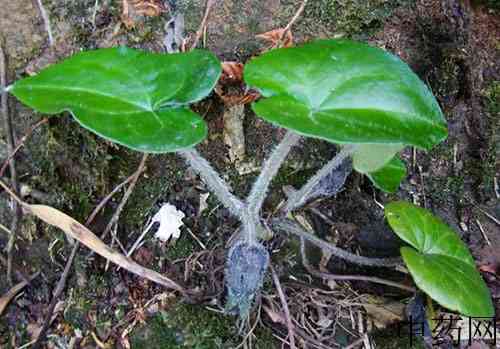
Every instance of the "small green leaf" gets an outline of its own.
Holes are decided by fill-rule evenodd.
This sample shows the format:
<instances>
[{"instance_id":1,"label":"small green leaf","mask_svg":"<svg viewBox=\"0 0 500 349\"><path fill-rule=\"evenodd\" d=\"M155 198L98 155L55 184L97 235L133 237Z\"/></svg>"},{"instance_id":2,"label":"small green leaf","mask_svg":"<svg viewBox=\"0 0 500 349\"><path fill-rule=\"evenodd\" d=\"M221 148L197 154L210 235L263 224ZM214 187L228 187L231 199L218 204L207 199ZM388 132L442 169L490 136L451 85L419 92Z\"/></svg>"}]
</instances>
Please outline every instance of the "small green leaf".
<instances>
[{"instance_id":1,"label":"small green leaf","mask_svg":"<svg viewBox=\"0 0 500 349\"><path fill-rule=\"evenodd\" d=\"M173 54L157 54L144 52L124 47L82 52L62 62L45 69L35 76L17 81L10 90L19 100L42 113L57 114L68 110L82 126L107 139L139 151L157 153L170 152L195 145L206 137L207 129L205 122L189 108L189 104L197 101L208 95L216 84L221 71L220 62L211 52L195 50L187 53Z\"/></svg>"},{"instance_id":2,"label":"small green leaf","mask_svg":"<svg viewBox=\"0 0 500 349\"><path fill-rule=\"evenodd\" d=\"M402 161L396 156L384 166L376 171L366 174L367 176L377 188L386 192L392 193L397 191L402 180L407 174L406 167L403 161Z\"/></svg>"},{"instance_id":3,"label":"small green leaf","mask_svg":"<svg viewBox=\"0 0 500 349\"><path fill-rule=\"evenodd\" d=\"M399 237L415 248L403 247L401 251L404 260L417 286L444 307L461 313L468 316L479 317L491 317L495 313L489 291L483 279L475 267L474 261L467 247L461 240L458 235L441 220L424 209L406 202L393 202L385 206L385 213L390 226Z\"/></svg>"},{"instance_id":4,"label":"small green leaf","mask_svg":"<svg viewBox=\"0 0 500 349\"><path fill-rule=\"evenodd\" d=\"M304 135L320 138L336 143L384 143L410 145L428 149L446 138L447 132L446 122L433 95L404 62L381 49L361 43L344 40L326 40L312 42L299 47L272 50L250 61L245 67L245 82L259 90L265 98L252 105L255 113L266 120Z\"/></svg>"},{"instance_id":5,"label":"small green leaf","mask_svg":"<svg viewBox=\"0 0 500 349\"><path fill-rule=\"evenodd\" d=\"M397 153L404 148L404 144L359 144L356 148L355 152L352 157L353 167L357 172L365 174L379 170L391 160L394 156Z\"/></svg>"}]
</instances>

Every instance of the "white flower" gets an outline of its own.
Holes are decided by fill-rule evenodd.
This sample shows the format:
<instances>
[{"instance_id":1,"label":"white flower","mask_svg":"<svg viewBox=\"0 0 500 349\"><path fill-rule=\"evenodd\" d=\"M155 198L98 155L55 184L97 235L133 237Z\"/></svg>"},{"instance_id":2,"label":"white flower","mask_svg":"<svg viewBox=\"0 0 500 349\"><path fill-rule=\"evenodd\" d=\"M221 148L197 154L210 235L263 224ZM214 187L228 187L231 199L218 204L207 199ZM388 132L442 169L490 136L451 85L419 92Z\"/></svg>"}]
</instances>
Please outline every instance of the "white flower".
<instances>
[{"instance_id":1,"label":"white flower","mask_svg":"<svg viewBox=\"0 0 500 349\"><path fill-rule=\"evenodd\" d=\"M154 215L150 224L146 230L148 230L156 221L160 224L158 229L155 234L155 238L165 241L169 240L170 238L177 239L180 237L180 227L184 224L182 220L185 216L185 214L174 206L168 203L167 203L162 206L158 212Z\"/></svg>"}]
</instances>

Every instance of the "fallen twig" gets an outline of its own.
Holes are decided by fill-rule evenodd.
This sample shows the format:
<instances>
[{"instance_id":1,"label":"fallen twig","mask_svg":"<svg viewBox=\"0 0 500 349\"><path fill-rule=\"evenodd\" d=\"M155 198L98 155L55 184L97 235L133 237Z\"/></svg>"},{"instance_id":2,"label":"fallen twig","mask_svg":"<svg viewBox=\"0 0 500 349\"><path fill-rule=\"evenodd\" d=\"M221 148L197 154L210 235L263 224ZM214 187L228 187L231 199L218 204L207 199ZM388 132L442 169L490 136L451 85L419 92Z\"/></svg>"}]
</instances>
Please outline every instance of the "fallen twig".
<instances>
[{"instance_id":1,"label":"fallen twig","mask_svg":"<svg viewBox=\"0 0 500 349\"><path fill-rule=\"evenodd\" d=\"M299 8L296 12L295 14L284 29L283 32L283 34L290 30L293 25L302 13L307 3L307 0L304 0Z\"/></svg>"},{"instance_id":2,"label":"fallen twig","mask_svg":"<svg viewBox=\"0 0 500 349\"><path fill-rule=\"evenodd\" d=\"M193 49L197 47L199 41L203 34L206 26L207 25L208 17L210 13L211 9L215 3L215 0L207 0L206 5L204 16L198 30L197 30L191 49Z\"/></svg>"},{"instance_id":3,"label":"fallen twig","mask_svg":"<svg viewBox=\"0 0 500 349\"><path fill-rule=\"evenodd\" d=\"M17 144L13 150L8 156L5 160L1 168L0 169L0 177L3 177L3 175L10 161L16 154L25 143L27 139L34 131L35 130L42 125L48 122L48 118L43 118L33 125L30 128L27 132L17 143Z\"/></svg>"},{"instance_id":4,"label":"fallen twig","mask_svg":"<svg viewBox=\"0 0 500 349\"><path fill-rule=\"evenodd\" d=\"M295 339L294 328L293 324L291 320L290 312L288 306L285 295L282 288L277 275L274 269L271 264L270 269L272 278L278 293L283 309L284 313L288 332L289 344L290 349L296 349L295 343Z\"/></svg>"},{"instance_id":5,"label":"fallen twig","mask_svg":"<svg viewBox=\"0 0 500 349\"><path fill-rule=\"evenodd\" d=\"M38 272L30 276L28 280L24 280L19 283L11 288L8 292L1 297L0 298L0 314L1 316L3 312L12 299L25 287L35 278L39 275L39 272Z\"/></svg>"},{"instance_id":6,"label":"fallen twig","mask_svg":"<svg viewBox=\"0 0 500 349\"><path fill-rule=\"evenodd\" d=\"M125 205L133 191L140 175L144 170L146 161L148 157L148 154L144 154L142 158L139 166L135 173L134 173L129 186L126 191L121 201L112 217L106 227L101 236L101 239L104 239L111 230L114 225L116 224Z\"/></svg>"},{"instance_id":7,"label":"fallen twig","mask_svg":"<svg viewBox=\"0 0 500 349\"><path fill-rule=\"evenodd\" d=\"M44 25L46 31L48 35L48 38L49 46L53 46L54 44L54 40L52 32L50 20L45 9L43 5L42 0L36 0Z\"/></svg>"},{"instance_id":8,"label":"fallen twig","mask_svg":"<svg viewBox=\"0 0 500 349\"><path fill-rule=\"evenodd\" d=\"M7 141L7 147L9 154L13 152L14 148L14 136L12 124L8 107L8 95L6 90L7 82L7 67L5 55L2 47L0 45L0 82L1 104L1 111L3 118ZM12 208L14 213L12 217L11 225L10 229L11 233L7 245L7 262L8 260L7 269L7 280L10 285L12 285L12 269L13 251L21 213L16 202L14 202ZM17 180L15 162L13 158L8 161L9 164L11 180L11 184L15 192L19 191Z\"/></svg>"}]
</instances>

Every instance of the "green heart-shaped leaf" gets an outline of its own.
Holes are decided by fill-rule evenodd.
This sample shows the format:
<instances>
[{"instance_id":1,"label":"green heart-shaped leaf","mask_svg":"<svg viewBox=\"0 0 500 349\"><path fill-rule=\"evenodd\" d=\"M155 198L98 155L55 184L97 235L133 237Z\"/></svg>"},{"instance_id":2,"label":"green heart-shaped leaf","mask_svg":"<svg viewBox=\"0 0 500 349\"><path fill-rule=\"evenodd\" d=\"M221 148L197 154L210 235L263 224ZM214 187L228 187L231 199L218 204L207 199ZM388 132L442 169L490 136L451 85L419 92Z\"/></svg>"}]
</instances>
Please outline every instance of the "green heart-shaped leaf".
<instances>
[{"instance_id":1,"label":"green heart-shaped leaf","mask_svg":"<svg viewBox=\"0 0 500 349\"><path fill-rule=\"evenodd\" d=\"M384 166L376 171L366 174L367 176L377 188L386 192L392 193L398 190L401 180L405 177L407 173L405 163L396 156Z\"/></svg>"},{"instance_id":2,"label":"green heart-shaped leaf","mask_svg":"<svg viewBox=\"0 0 500 349\"><path fill-rule=\"evenodd\" d=\"M402 247L401 252L404 260L417 286L444 307L472 317L491 317L495 313L489 291L481 276L475 267L474 261L467 247L461 240L456 233L441 220L424 209L406 202L394 202L385 206L385 214L390 225L396 234L414 248Z\"/></svg>"},{"instance_id":3,"label":"green heart-shaped leaf","mask_svg":"<svg viewBox=\"0 0 500 349\"><path fill-rule=\"evenodd\" d=\"M82 52L58 64L53 65L34 76L16 82L10 90L19 100L42 113L55 114L70 110L78 122L86 128L107 139L139 151L157 153L170 152L195 145L206 137L207 129L205 122L195 113L189 109L189 104L198 101L209 94L218 80L221 70L220 62L211 52L195 50L187 53L173 54L157 54L144 52L124 47Z\"/></svg>"},{"instance_id":4,"label":"green heart-shaped leaf","mask_svg":"<svg viewBox=\"0 0 500 349\"><path fill-rule=\"evenodd\" d=\"M319 138L338 143L385 143L411 145L427 149L442 141L447 135L446 123L437 102L429 90L410 69L406 64L396 57L380 49L361 43L344 40L326 40L309 43L299 47L272 50L250 61L245 67L245 82L259 90L265 98L253 105L254 112L266 120L305 135Z\"/></svg>"}]
</instances>

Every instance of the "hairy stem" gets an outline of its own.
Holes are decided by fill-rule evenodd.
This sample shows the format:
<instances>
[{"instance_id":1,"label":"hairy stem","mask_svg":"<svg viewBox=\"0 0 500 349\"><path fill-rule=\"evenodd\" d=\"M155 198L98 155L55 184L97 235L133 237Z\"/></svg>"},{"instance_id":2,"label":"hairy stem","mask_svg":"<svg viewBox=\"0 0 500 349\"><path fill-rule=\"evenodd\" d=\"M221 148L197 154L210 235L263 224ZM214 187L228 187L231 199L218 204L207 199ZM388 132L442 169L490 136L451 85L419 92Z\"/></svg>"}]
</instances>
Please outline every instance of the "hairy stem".
<instances>
[{"instance_id":1,"label":"hairy stem","mask_svg":"<svg viewBox=\"0 0 500 349\"><path fill-rule=\"evenodd\" d=\"M401 258L372 258L359 256L339 248L315 236L303 229L300 225L289 219L274 219L272 222L272 226L277 229L296 235L301 238L303 238L313 244L324 250L326 250L338 257L346 260L354 264L363 265L374 267L389 267L399 265L402 263Z\"/></svg>"},{"instance_id":2,"label":"hairy stem","mask_svg":"<svg viewBox=\"0 0 500 349\"><path fill-rule=\"evenodd\" d=\"M307 200L311 192L318 184L321 180L339 166L348 156L352 155L356 147L353 145L346 145L341 149L339 153L315 174L302 188L291 194L285 206L285 214L289 214L288 213L304 204Z\"/></svg>"},{"instance_id":3,"label":"hairy stem","mask_svg":"<svg viewBox=\"0 0 500 349\"><path fill-rule=\"evenodd\" d=\"M258 215L266 196L269 186L292 147L299 141L300 137L301 136L291 131L288 131L283 139L274 150L269 158L265 162L261 172L253 186L247 200L248 209L251 214Z\"/></svg>"},{"instance_id":4,"label":"hairy stem","mask_svg":"<svg viewBox=\"0 0 500 349\"><path fill-rule=\"evenodd\" d=\"M178 152L185 160L189 165L192 168L199 174L208 187L217 197L229 210L232 214L238 217L242 220L246 210L245 208L245 204L231 193L228 185L218 174L207 161L199 153L195 148L184 150Z\"/></svg>"},{"instance_id":5,"label":"hairy stem","mask_svg":"<svg viewBox=\"0 0 500 349\"><path fill-rule=\"evenodd\" d=\"M364 281L376 283L390 286L394 287L410 292L414 293L416 291L414 287L390 280L384 279L377 277L368 276L362 275L342 275L325 273L315 270L310 264L307 258L305 248L305 243L304 238L300 237L300 250L302 258L302 262L305 268L314 276L321 278L325 280L332 280L336 281L341 280L347 281L348 280Z\"/></svg>"}]
</instances>

